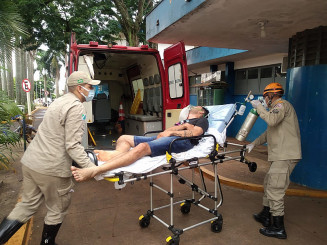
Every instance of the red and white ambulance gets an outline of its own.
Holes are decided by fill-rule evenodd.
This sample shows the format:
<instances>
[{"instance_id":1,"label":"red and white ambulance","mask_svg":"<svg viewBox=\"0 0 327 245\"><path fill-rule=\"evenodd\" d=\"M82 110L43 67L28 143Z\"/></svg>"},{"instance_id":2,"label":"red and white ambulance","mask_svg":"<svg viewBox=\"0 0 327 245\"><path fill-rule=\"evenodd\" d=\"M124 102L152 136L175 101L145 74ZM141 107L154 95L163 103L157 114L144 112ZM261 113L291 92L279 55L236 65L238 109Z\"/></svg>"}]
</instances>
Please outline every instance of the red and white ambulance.
<instances>
[{"instance_id":1,"label":"red and white ambulance","mask_svg":"<svg viewBox=\"0 0 327 245\"><path fill-rule=\"evenodd\" d=\"M77 44L74 33L71 38L69 61L68 62L68 76L74 71L81 70L86 71L94 80L101 80L101 84L96 87L96 94L92 102L85 103L87 110L87 122L92 124L101 123L112 123L118 120L117 116L120 104L122 104L125 114L125 134L142 135L147 131L162 130L171 126L178 121L178 116L181 109L189 104L189 85L185 50L184 43L180 42L164 50L164 56L163 63L158 50L149 48L147 44L139 47L132 47L117 45L100 45L96 42L91 41L89 44Z\"/></svg>"}]
</instances>

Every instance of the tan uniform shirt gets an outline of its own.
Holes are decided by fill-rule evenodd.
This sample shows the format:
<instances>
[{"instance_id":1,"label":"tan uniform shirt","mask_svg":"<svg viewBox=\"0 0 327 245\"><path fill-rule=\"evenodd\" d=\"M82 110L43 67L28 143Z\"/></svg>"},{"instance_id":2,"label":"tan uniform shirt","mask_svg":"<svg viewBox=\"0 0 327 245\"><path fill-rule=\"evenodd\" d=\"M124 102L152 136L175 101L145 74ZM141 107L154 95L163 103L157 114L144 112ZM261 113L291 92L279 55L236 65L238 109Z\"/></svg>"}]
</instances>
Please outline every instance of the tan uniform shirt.
<instances>
[{"instance_id":1,"label":"tan uniform shirt","mask_svg":"<svg viewBox=\"0 0 327 245\"><path fill-rule=\"evenodd\" d=\"M82 145L81 145L83 134L86 129L85 116L85 111L84 107L78 98L73 93L69 93L57 99L50 105L45 114L42 122L39 127L36 135L24 154L21 160L23 164L35 171L47 175L61 177L71 177L71 172L70 168L72 164L72 158L80 167L90 167L94 165L87 156Z\"/></svg>"},{"instance_id":2,"label":"tan uniform shirt","mask_svg":"<svg viewBox=\"0 0 327 245\"><path fill-rule=\"evenodd\" d=\"M268 125L267 130L253 142L255 146L260 145L266 143L268 144L268 161L289 160L299 160L302 158L301 149L301 143L299 126L297 116L295 111L292 105L286 100L278 99L272 105L271 109L268 112L262 105L258 105L257 110L259 115Z\"/></svg>"}]
</instances>

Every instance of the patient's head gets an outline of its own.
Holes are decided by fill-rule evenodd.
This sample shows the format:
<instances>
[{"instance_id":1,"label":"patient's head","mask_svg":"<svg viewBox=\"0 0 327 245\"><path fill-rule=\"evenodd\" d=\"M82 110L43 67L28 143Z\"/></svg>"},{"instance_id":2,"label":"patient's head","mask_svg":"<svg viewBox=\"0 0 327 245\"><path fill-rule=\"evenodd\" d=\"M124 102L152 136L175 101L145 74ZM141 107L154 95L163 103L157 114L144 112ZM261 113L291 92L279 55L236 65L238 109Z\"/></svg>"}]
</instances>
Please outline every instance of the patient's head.
<instances>
[{"instance_id":1,"label":"patient's head","mask_svg":"<svg viewBox=\"0 0 327 245\"><path fill-rule=\"evenodd\" d=\"M208 110L201 106L194 106L196 107L192 107L189 112L188 119L197 118L206 117L208 114Z\"/></svg>"}]
</instances>

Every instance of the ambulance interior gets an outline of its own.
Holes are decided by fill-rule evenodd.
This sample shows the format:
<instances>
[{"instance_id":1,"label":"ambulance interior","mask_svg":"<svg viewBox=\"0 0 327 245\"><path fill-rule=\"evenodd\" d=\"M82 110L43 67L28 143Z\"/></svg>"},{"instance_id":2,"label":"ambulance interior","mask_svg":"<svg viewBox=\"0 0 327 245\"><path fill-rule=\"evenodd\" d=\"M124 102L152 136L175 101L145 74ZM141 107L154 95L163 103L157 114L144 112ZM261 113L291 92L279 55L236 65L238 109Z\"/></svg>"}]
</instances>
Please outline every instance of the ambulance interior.
<instances>
[{"instance_id":1,"label":"ambulance interior","mask_svg":"<svg viewBox=\"0 0 327 245\"><path fill-rule=\"evenodd\" d=\"M150 53L122 52L101 52L91 51L85 52L81 51L78 61L78 70L86 71L93 79L102 81L99 85L95 87L95 95L93 101L84 103L87 113L87 119L89 132L88 145L94 145L98 148L113 148L115 141L121 134L142 135L147 131L162 130L162 109L161 80L158 63L156 56ZM123 112L124 115L118 114Z\"/></svg>"}]
</instances>

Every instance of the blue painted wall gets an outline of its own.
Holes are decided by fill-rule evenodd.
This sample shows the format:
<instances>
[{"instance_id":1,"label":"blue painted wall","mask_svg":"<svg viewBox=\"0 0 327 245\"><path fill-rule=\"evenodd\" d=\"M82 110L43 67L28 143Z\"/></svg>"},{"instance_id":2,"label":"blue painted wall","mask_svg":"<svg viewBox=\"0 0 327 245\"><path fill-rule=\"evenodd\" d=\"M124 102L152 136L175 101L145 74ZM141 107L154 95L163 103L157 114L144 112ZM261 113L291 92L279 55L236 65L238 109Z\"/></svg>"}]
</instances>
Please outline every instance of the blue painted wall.
<instances>
[{"instance_id":1,"label":"blue painted wall","mask_svg":"<svg viewBox=\"0 0 327 245\"><path fill-rule=\"evenodd\" d=\"M199 47L188 50L186 53L187 60L187 64L190 65L207 61L236 54L246 52L247 50L232 49L222 48L202 47Z\"/></svg>"},{"instance_id":2,"label":"blue painted wall","mask_svg":"<svg viewBox=\"0 0 327 245\"><path fill-rule=\"evenodd\" d=\"M235 137L242 125L248 114L252 108L252 105L249 103L247 103L245 112L243 116L236 116L233 122L230 126L228 131L227 132L227 136L231 137ZM255 123L246 140L247 141L251 142L261 135L266 129L267 125L264 121L264 120L259 117L258 118ZM236 95L238 96L234 96L234 98L235 102L239 102L242 103L246 97L247 96L240 95ZM257 96L255 96L255 99L257 99Z\"/></svg>"},{"instance_id":3,"label":"blue painted wall","mask_svg":"<svg viewBox=\"0 0 327 245\"><path fill-rule=\"evenodd\" d=\"M327 65L319 65L315 66L308 66L289 69L287 76L287 99L293 104L298 116L301 134L302 150L303 159L298 163L291 176L291 180L296 183L313 188L324 190L327 190L327 162L326 158L327 148L327 101L326 97L327 93Z\"/></svg>"}]
</instances>

